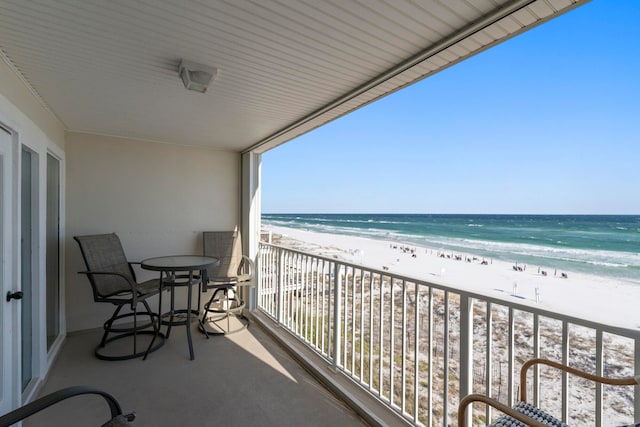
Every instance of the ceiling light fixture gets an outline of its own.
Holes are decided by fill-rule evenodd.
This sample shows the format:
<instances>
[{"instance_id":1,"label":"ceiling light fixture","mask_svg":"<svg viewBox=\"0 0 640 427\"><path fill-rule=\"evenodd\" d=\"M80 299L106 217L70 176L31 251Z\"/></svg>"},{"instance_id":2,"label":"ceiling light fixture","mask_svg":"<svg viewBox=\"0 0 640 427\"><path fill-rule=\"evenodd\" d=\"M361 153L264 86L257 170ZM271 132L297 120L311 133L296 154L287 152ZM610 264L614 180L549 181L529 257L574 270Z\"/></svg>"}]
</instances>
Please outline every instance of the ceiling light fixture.
<instances>
[{"instance_id":1,"label":"ceiling light fixture","mask_svg":"<svg viewBox=\"0 0 640 427\"><path fill-rule=\"evenodd\" d=\"M217 68L204 65L189 61L182 60L178 68L179 75L186 89L202 93L206 92L209 85L216 77L218 72Z\"/></svg>"}]
</instances>

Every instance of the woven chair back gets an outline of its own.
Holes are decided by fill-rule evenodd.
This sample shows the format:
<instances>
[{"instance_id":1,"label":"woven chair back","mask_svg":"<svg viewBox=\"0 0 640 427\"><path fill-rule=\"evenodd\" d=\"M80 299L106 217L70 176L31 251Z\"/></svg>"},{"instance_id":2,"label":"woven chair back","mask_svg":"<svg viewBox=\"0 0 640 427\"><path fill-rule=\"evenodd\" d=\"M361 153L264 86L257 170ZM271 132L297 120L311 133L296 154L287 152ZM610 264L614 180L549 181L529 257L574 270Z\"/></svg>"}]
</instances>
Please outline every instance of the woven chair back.
<instances>
[{"instance_id":1,"label":"woven chair back","mask_svg":"<svg viewBox=\"0 0 640 427\"><path fill-rule=\"evenodd\" d=\"M222 281L229 280L233 281L237 278L242 256L241 235L239 231L216 231L214 232L203 232L203 252L204 256L209 256L216 257L221 261L218 265L209 269L208 270L209 279L213 281Z\"/></svg>"},{"instance_id":2,"label":"woven chair back","mask_svg":"<svg viewBox=\"0 0 640 427\"><path fill-rule=\"evenodd\" d=\"M105 298L123 292L131 291L130 283L136 283L132 273L120 241L117 235L113 233L109 234L78 236L74 237L79 245L88 271L120 273L127 278L114 275L88 275L94 291L94 297L99 298Z\"/></svg>"}]
</instances>

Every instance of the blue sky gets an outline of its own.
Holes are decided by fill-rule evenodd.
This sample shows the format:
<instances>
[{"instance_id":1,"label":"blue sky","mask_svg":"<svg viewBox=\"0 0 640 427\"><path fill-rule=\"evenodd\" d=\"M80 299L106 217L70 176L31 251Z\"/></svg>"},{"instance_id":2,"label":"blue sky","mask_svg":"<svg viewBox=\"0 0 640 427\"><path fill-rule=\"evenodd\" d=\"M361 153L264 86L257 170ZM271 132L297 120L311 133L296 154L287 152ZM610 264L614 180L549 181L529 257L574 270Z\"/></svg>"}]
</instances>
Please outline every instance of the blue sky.
<instances>
[{"instance_id":1,"label":"blue sky","mask_svg":"<svg viewBox=\"0 0 640 427\"><path fill-rule=\"evenodd\" d=\"M580 214L640 214L640 0L596 0L407 88L341 118L262 155L262 212L267 213L481 213Z\"/></svg>"}]
</instances>

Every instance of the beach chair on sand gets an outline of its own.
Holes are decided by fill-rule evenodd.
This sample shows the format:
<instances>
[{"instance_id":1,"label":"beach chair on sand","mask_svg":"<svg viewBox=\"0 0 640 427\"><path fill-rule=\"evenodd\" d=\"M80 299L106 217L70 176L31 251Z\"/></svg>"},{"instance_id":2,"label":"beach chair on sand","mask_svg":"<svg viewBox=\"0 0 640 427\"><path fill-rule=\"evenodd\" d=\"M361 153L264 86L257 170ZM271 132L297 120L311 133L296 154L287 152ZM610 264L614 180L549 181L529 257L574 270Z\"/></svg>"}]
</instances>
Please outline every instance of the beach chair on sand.
<instances>
[{"instance_id":1,"label":"beach chair on sand","mask_svg":"<svg viewBox=\"0 0 640 427\"><path fill-rule=\"evenodd\" d=\"M518 427L530 426L535 427L546 427L550 426L567 427L564 423L540 409L527 402L526 385L527 372L530 367L539 364L543 364L598 383L619 386L631 386L640 384L640 376L616 379L597 376L559 363L544 359L531 359L522 365L520 377L520 402L511 408L487 396L479 394L470 394L461 400L458 410L458 426L462 427L466 425L465 413L468 406L475 402L480 402L495 408L504 414L489 426L493 427L505 426ZM639 423L633 426L640 426Z\"/></svg>"}]
</instances>

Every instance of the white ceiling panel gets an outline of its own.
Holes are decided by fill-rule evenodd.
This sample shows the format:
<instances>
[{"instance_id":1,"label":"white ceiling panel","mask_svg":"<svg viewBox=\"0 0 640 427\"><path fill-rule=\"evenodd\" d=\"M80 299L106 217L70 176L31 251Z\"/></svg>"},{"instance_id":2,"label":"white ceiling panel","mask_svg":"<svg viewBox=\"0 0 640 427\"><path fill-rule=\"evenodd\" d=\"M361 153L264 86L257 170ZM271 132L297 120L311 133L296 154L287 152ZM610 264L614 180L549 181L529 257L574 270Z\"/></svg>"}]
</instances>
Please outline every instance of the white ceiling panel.
<instances>
[{"instance_id":1,"label":"white ceiling panel","mask_svg":"<svg viewBox=\"0 0 640 427\"><path fill-rule=\"evenodd\" d=\"M438 71L584 2L580 0L259 0L55 0L0 0L0 57L17 70L43 104L68 130L238 151L264 151ZM187 91L176 73L181 58L217 67L220 74L205 94Z\"/></svg>"}]
</instances>

